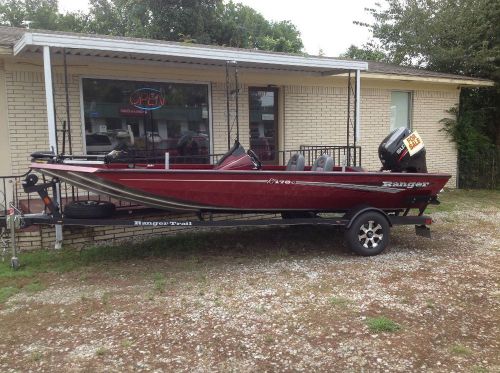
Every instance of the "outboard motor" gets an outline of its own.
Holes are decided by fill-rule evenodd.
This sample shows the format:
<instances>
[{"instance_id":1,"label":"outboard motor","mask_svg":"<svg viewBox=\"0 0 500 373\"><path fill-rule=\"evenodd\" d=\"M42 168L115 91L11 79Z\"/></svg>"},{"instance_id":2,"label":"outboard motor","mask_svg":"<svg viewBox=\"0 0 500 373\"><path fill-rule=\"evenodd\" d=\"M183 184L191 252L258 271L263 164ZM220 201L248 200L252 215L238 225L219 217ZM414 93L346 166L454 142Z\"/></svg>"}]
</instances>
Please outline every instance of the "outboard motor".
<instances>
[{"instance_id":1,"label":"outboard motor","mask_svg":"<svg viewBox=\"0 0 500 373\"><path fill-rule=\"evenodd\" d=\"M408 128L401 127L392 131L382 142L379 146L378 153L382 166L381 170L389 170L393 172L427 173L426 160L426 152L424 144L422 140L416 131L412 132Z\"/></svg>"}]
</instances>

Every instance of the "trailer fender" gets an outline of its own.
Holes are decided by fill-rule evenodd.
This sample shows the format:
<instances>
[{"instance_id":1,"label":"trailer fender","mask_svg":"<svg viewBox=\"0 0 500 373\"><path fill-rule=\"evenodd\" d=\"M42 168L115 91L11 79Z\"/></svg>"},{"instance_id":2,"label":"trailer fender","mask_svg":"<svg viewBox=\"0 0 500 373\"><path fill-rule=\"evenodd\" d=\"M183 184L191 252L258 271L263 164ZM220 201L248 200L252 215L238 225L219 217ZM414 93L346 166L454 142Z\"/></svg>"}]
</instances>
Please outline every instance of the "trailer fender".
<instances>
[{"instance_id":1,"label":"trailer fender","mask_svg":"<svg viewBox=\"0 0 500 373\"><path fill-rule=\"evenodd\" d=\"M391 221L387 215L383 210L373 207L367 206L362 206L350 211L346 214L346 218L350 220L346 226L346 229L350 229L354 220L359 216L367 212L374 212L378 213L384 217L388 223L391 228L393 225Z\"/></svg>"}]
</instances>

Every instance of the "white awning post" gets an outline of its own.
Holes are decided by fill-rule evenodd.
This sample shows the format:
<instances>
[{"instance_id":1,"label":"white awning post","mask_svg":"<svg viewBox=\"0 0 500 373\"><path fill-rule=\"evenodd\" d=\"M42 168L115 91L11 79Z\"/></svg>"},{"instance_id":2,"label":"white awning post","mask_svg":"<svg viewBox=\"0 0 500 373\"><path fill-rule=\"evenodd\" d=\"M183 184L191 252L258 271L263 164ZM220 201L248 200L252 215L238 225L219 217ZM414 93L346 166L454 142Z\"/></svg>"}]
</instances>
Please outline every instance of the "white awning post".
<instances>
[{"instance_id":1,"label":"white awning post","mask_svg":"<svg viewBox=\"0 0 500 373\"><path fill-rule=\"evenodd\" d=\"M360 117L360 70L356 70L356 89L355 106L356 104L355 111L356 111L355 118L356 127L355 134L355 140L357 143L360 139L360 127L361 129Z\"/></svg>"},{"instance_id":2,"label":"white awning post","mask_svg":"<svg viewBox=\"0 0 500 373\"><path fill-rule=\"evenodd\" d=\"M56 156L58 153L57 134L54 105L52 70L50 50L50 46L43 46L44 77L45 81L46 106L47 112L48 133L49 137L49 145L50 149ZM63 238L62 225L55 225L56 240L55 245L55 249L61 249ZM61 207L61 200L60 185L57 183L55 192L56 202L59 207Z\"/></svg>"},{"instance_id":3,"label":"white awning post","mask_svg":"<svg viewBox=\"0 0 500 373\"><path fill-rule=\"evenodd\" d=\"M45 85L46 103L47 111L47 117L49 140L49 145L50 149L54 154L58 155L58 150L56 130L53 89L52 72L51 60L50 51L50 47L44 45L43 50L44 71Z\"/></svg>"}]
</instances>

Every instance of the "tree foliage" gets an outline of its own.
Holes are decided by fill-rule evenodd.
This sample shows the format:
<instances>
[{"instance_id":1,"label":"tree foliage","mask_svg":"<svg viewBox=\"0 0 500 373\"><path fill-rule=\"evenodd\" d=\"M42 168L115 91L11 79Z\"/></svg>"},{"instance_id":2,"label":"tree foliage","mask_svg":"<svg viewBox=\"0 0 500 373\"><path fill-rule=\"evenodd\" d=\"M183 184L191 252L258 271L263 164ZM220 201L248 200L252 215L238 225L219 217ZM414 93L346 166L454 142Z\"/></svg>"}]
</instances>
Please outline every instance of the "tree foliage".
<instances>
[{"instance_id":1,"label":"tree foliage","mask_svg":"<svg viewBox=\"0 0 500 373\"><path fill-rule=\"evenodd\" d=\"M355 58L359 56L368 59L376 59L380 50L387 57L383 58L393 63L429 69L435 71L495 80L496 84L494 88L485 88L461 89L460 110L456 110L457 117L456 121L444 121L444 129L457 143L460 153L470 154L481 149L500 144L500 2L496 0L386 0L367 11L373 16L374 22L370 24L357 23L372 29L374 42L361 48L355 48L346 52Z\"/></svg>"},{"instance_id":2,"label":"tree foliage","mask_svg":"<svg viewBox=\"0 0 500 373\"><path fill-rule=\"evenodd\" d=\"M21 27L29 20L31 28L71 31L176 41L259 49L295 53L301 53L303 46L300 34L295 25L288 21L274 22L266 20L262 15L250 7L230 1L226 3L221 0L90 0L90 7L87 13L80 12L63 14L58 11L58 0L1 0L0 5L0 24Z\"/></svg>"},{"instance_id":3,"label":"tree foliage","mask_svg":"<svg viewBox=\"0 0 500 373\"><path fill-rule=\"evenodd\" d=\"M429 68L433 70L479 77L494 78L500 78L498 69L500 61L500 2L496 0L386 0L385 6L380 5L373 9L368 9L375 21L372 25L373 36L378 40L390 58L395 63Z\"/></svg>"},{"instance_id":4,"label":"tree foliage","mask_svg":"<svg viewBox=\"0 0 500 373\"><path fill-rule=\"evenodd\" d=\"M384 52L366 43L362 48L352 45L348 48L346 52L341 55L341 57L357 60L368 61L378 61L387 62L388 58Z\"/></svg>"},{"instance_id":5,"label":"tree foliage","mask_svg":"<svg viewBox=\"0 0 500 373\"><path fill-rule=\"evenodd\" d=\"M21 1L15 0L4 0L0 2L0 24L18 27L27 27L54 30L70 30L78 32L83 30L84 16L79 12L64 14L58 13L58 4L57 0L25 0Z\"/></svg>"}]
</instances>

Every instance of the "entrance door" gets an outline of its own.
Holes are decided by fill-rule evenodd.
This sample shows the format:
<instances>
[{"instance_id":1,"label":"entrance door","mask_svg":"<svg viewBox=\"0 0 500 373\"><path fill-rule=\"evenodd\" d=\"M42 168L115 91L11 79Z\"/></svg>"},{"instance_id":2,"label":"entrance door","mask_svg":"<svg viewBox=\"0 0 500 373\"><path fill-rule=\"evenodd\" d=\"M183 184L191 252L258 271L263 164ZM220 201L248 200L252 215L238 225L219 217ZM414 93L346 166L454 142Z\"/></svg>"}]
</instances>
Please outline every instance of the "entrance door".
<instances>
[{"instance_id":1,"label":"entrance door","mask_svg":"<svg viewBox=\"0 0 500 373\"><path fill-rule=\"evenodd\" d=\"M250 147L257 155L262 162L273 164L278 164L278 158L278 88L249 88Z\"/></svg>"}]
</instances>

